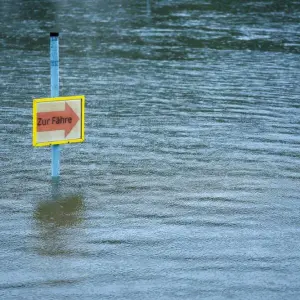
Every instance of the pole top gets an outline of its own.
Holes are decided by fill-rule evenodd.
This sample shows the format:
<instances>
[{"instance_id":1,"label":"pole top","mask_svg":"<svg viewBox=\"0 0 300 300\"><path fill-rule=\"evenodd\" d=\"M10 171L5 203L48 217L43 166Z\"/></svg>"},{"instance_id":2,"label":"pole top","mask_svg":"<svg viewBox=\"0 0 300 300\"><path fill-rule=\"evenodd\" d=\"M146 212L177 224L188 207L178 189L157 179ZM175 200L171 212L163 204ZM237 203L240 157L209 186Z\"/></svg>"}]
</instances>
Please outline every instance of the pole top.
<instances>
[{"instance_id":1,"label":"pole top","mask_svg":"<svg viewBox=\"0 0 300 300\"><path fill-rule=\"evenodd\" d=\"M50 32L50 37L58 37L59 35L59 33L57 32Z\"/></svg>"}]
</instances>

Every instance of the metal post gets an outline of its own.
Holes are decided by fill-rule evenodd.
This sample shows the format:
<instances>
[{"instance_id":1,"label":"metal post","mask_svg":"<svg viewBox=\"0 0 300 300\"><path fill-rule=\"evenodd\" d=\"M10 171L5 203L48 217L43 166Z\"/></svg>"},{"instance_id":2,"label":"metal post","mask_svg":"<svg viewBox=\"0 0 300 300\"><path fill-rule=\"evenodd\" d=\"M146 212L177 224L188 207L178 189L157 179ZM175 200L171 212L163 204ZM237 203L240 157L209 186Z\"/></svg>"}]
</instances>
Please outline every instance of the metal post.
<instances>
[{"instance_id":1,"label":"metal post","mask_svg":"<svg viewBox=\"0 0 300 300\"><path fill-rule=\"evenodd\" d=\"M58 97L59 95L59 33L55 32L51 32L50 35L50 66L51 72L50 70L51 76L51 97ZM58 145L53 145L52 148L52 177L59 177L60 167L60 146Z\"/></svg>"},{"instance_id":2,"label":"metal post","mask_svg":"<svg viewBox=\"0 0 300 300\"><path fill-rule=\"evenodd\" d=\"M150 17L151 13L151 0L147 0L147 13Z\"/></svg>"}]
</instances>

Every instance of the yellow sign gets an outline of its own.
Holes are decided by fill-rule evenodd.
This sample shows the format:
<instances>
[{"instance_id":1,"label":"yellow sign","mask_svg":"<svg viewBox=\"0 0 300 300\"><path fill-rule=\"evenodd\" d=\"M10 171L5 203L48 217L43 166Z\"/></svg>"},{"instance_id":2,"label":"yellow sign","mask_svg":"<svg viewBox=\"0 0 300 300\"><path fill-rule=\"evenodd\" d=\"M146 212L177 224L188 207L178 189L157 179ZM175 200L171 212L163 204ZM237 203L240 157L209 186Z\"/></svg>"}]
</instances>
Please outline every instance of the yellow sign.
<instances>
[{"instance_id":1,"label":"yellow sign","mask_svg":"<svg viewBox=\"0 0 300 300\"><path fill-rule=\"evenodd\" d=\"M83 142L84 140L84 116L85 96L69 96L67 97L59 97L35 99L33 101L33 146L44 146L61 144Z\"/></svg>"}]
</instances>

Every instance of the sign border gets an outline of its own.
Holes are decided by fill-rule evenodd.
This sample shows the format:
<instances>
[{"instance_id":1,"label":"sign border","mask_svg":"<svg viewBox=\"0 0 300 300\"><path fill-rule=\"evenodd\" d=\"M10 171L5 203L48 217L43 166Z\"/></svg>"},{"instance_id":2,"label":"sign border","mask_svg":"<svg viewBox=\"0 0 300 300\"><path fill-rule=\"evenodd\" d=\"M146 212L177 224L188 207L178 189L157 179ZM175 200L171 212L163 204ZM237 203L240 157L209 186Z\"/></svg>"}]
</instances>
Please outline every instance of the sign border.
<instances>
[{"instance_id":1,"label":"sign border","mask_svg":"<svg viewBox=\"0 0 300 300\"><path fill-rule=\"evenodd\" d=\"M33 99L33 106L32 137L32 142L33 146L37 147L53 145L67 144L72 143L76 143L83 142L84 140L84 124L85 118L84 120L85 112L85 96L83 95L79 95L75 96L69 96L57 97L43 98ZM37 104L43 102L69 101L71 100L81 100L81 138L77 139L62 140L45 142L37 142Z\"/></svg>"}]
</instances>

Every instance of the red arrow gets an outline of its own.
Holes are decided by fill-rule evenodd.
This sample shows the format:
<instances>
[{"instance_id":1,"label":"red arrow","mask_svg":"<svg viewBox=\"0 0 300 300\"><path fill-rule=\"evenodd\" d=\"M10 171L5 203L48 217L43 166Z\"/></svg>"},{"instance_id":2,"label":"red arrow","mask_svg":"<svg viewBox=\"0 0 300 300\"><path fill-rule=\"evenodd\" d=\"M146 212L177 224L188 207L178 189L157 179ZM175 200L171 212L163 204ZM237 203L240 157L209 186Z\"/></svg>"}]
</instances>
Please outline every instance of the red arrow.
<instances>
[{"instance_id":1,"label":"red arrow","mask_svg":"<svg viewBox=\"0 0 300 300\"><path fill-rule=\"evenodd\" d=\"M37 132L51 131L64 130L65 132L65 137L67 136L77 123L79 121L79 117L78 116L74 111L68 104L69 103L65 103L65 110L61 111L42 112L38 113L37 114Z\"/></svg>"}]
</instances>

